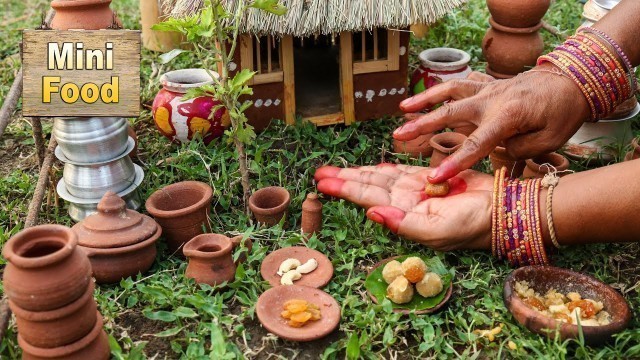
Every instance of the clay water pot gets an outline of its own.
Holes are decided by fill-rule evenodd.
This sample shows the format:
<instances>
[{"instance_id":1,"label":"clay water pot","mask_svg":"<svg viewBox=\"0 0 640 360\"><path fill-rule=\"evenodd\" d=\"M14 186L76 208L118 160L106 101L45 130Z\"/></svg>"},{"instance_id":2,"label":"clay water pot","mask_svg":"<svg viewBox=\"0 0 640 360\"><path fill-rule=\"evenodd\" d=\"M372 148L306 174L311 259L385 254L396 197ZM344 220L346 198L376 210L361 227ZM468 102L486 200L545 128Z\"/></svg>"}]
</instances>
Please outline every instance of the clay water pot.
<instances>
[{"instance_id":1,"label":"clay water pot","mask_svg":"<svg viewBox=\"0 0 640 360\"><path fill-rule=\"evenodd\" d=\"M50 24L51 28L58 30L80 29L91 30L97 30L111 28L115 25L121 28L121 22L110 8L111 0L55 0L51 2L51 7L55 10L55 14Z\"/></svg>"},{"instance_id":2,"label":"clay water pot","mask_svg":"<svg viewBox=\"0 0 640 360\"><path fill-rule=\"evenodd\" d=\"M433 134L427 134L425 135L421 135L416 138L417 139L406 141L393 140L393 151L397 153L401 153L409 155L414 158L418 158L421 156L424 158L429 157L433 153L433 149L429 143L430 139L435 135Z\"/></svg>"},{"instance_id":3,"label":"clay water pot","mask_svg":"<svg viewBox=\"0 0 640 360\"><path fill-rule=\"evenodd\" d=\"M547 11L550 5L551 0L487 0L487 6L494 20L498 23L505 26L516 28L524 28L531 27L539 23Z\"/></svg>"},{"instance_id":4,"label":"clay water pot","mask_svg":"<svg viewBox=\"0 0 640 360\"><path fill-rule=\"evenodd\" d=\"M247 258L249 253L251 252L253 243L252 244L252 239L248 238L244 240L244 243L245 251L242 252L236 262L236 265L245 262ZM238 235L230 239L231 240L233 244L234 250L241 246L242 246L242 240L244 236L245 235Z\"/></svg>"},{"instance_id":5,"label":"clay water pot","mask_svg":"<svg viewBox=\"0 0 640 360\"><path fill-rule=\"evenodd\" d=\"M53 348L43 348L35 346L29 343L18 333L18 343L23 351L22 360L106 360L110 359L110 350L107 333L103 330L103 319L99 312L96 311L97 320L95 324L88 334L77 341L67 345Z\"/></svg>"},{"instance_id":6,"label":"clay water pot","mask_svg":"<svg viewBox=\"0 0 640 360\"><path fill-rule=\"evenodd\" d=\"M213 194L212 188L206 183L194 181L185 181L166 186L153 193L147 200L145 205L147 210L162 228L163 233L171 251L176 253L187 241L204 232L203 228L209 231L208 214Z\"/></svg>"},{"instance_id":7,"label":"clay water pot","mask_svg":"<svg viewBox=\"0 0 640 360\"><path fill-rule=\"evenodd\" d=\"M557 170L560 177L566 175L566 173L561 173L569 168L569 161L563 156L557 153L554 152L546 154L530 159L526 160L526 167L523 173L523 177L528 178L543 178L548 173L552 171L552 168L543 164L549 164Z\"/></svg>"},{"instance_id":8,"label":"clay water pot","mask_svg":"<svg viewBox=\"0 0 640 360\"><path fill-rule=\"evenodd\" d=\"M632 147L631 151L627 153L625 157L625 161L635 160L636 159L640 158L640 145L638 139L639 138L634 138L632 141L631 145Z\"/></svg>"},{"instance_id":9,"label":"clay water pot","mask_svg":"<svg viewBox=\"0 0 640 360\"><path fill-rule=\"evenodd\" d=\"M214 286L221 283L233 281L235 277L236 265L233 260L233 251L234 245L231 239L223 235L217 234L202 234L195 237L184 245L183 252L189 261L185 274L185 277L194 279L198 283L205 283Z\"/></svg>"},{"instance_id":10,"label":"clay water pot","mask_svg":"<svg viewBox=\"0 0 640 360\"><path fill-rule=\"evenodd\" d=\"M430 143L434 150L430 160L430 167L434 168L440 165L441 161L459 149L467 138L465 135L453 132L444 132L435 135L430 139Z\"/></svg>"},{"instance_id":11,"label":"clay water pot","mask_svg":"<svg viewBox=\"0 0 640 360\"><path fill-rule=\"evenodd\" d=\"M486 70L488 74L500 79L512 77L527 70L527 68L535 66L537 58L541 55L544 49L543 40L539 32L542 22L536 25L528 28L512 28L501 25L490 19L491 28L487 32L482 43L482 47L483 53L488 63Z\"/></svg>"},{"instance_id":12,"label":"clay water pot","mask_svg":"<svg viewBox=\"0 0 640 360\"><path fill-rule=\"evenodd\" d=\"M290 194L284 187L274 186L266 187L256 191L249 197L249 207L258 222L267 226L273 226L279 223L284 216L290 203Z\"/></svg>"},{"instance_id":13,"label":"clay water pot","mask_svg":"<svg viewBox=\"0 0 640 360\"><path fill-rule=\"evenodd\" d=\"M93 296L95 285L91 282L85 292L80 298L73 302L60 308L52 310L36 312L25 310L16 305L11 301L8 302L11 309L16 316L16 322L20 336L31 345L43 348L52 348L70 344L86 336L93 328L97 320L97 306Z\"/></svg>"},{"instance_id":14,"label":"clay water pot","mask_svg":"<svg viewBox=\"0 0 640 360\"><path fill-rule=\"evenodd\" d=\"M303 234L310 236L314 234L319 232L322 228L322 212L323 204L319 200L317 193L308 193L306 199L302 205L301 230Z\"/></svg>"},{"instance_id":15,"label":"clay water pot","mask_svg":"<svg viewBox=\"0 0 640 360\"><path fill-rule=\"evenodd\" d=\"M5 294L12 302L23 309L31 311L45 311L57 309L71 303L79 298L85 293L91 279L91 265L85 253L77 247L77 236L70 228L60 225L49 224L32 227L20 232L11 238L4 247L3 256L8 262L4 270L3 281Z\"/></svg>"},{"instance_id":16,"label":"clay water pot","mask_svg":"<svg viewBox=\"0 0 640 360\"><path fill-rule=\"evenodd\" d=\"M503 167L507 168L506 175L514 178L521 177L526 166L526 161L517 160L508 155L505 148L501 146L497 146L494 150L489 156L493 172L502 168Z\"/></svg>"}]
</instances>

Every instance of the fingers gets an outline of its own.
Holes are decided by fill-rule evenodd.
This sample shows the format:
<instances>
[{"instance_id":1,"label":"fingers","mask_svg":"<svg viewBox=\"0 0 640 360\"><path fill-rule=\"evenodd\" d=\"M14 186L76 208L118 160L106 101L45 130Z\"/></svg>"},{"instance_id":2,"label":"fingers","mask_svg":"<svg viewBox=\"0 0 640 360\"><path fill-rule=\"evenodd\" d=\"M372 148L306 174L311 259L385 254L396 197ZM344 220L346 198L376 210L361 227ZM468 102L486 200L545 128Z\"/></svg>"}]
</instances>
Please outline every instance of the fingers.
<instances>
[{"instance_id":1,"label":"fingers","mask_svg":"<svg viewBox=\"0 0 640 360\"><path fill-rule=\"evenodd\" d=\"M438 228L430 225L434 224L435 215L428 215L428 211L412 212L405 212L397 207L389 206L374 206L367 211L367 217L371 220L386 227L395 233L399 235L420 243L429 243L432 237L437 236L433 231Z\"/></svg>"},{"instance_id":2,"label":"fingers","mask_svg":"<svg viewBox=\"0 0 640 360\"><path fill-rule=\"evenodd\" d=\"M339 169L338 167L338 172L333 176L329 177L325 177L322 179L335 178L362 183L363 184L373 185L387 190L388 191L393 184L395 179L379 172L371 171L364 171L358 168L347 168ZM323 170L326 166L318 170L322 170L320 176L324 176L322 173L335 173L331 170Z\"/></svg>"},{"instance_id":3,"label":"fingers","mask_svg":"<svg viewBox=\"0 0 640 360\"><path fill-rule=\"evenodd\" d=\"M448 127L450 128L473 124L474 119L477 119L480 111L475 101L470 99L448 103L433 111L405 124L394 131L393 136L396 140L407 141L412 140L421 135L428 134Z\"/></svg>"},{"instance_id":4,"label":"fingers","mask_svg":"<svg viewBox=\"0 0 640 360\"><path fill-rule=\"evenodd\" d=\"M483 88L486 83L474 81L453 79L437 85L423 92L405 100L400 105L400 109L405 112L417 112L434 106L448 100L457 100L467 98L477 94Z\"/></svg>"},{"instance_id":5,"label":"fingers","mask_svg":"<svg viewBox=\"0 0 640 360\"><path fill-rule=\"evenodd\" d=\"M366 214L369 219L390 229L392 232L397 233L406 215L404 211L396 207L390 206L376 206L369 209Z\"/></svg>"},{"instance_id":6,"label":"fingers","mask_svg":"<svg viewBox=\"0 0 640 360\"><path fill-rule=\"evenodd\" d=\"M482 82L491 82L496 80L495 78L487 74L475 71L473 71L467 76L467 80L477 81Z\"/></svg>"},{"instance_id":7,"label":"fingers","mask_svg":"<svg viewBox=\"0 0 640 360\"><path fill-rule=\"evenodd\" d=\"M319 181L317 185L318 191L327 195L347 200L365 208L369 208L378 205L386 205L390 204L390 195L389 191L377 186L336 178L326 178Z\"/></svg>"}]
</instances>

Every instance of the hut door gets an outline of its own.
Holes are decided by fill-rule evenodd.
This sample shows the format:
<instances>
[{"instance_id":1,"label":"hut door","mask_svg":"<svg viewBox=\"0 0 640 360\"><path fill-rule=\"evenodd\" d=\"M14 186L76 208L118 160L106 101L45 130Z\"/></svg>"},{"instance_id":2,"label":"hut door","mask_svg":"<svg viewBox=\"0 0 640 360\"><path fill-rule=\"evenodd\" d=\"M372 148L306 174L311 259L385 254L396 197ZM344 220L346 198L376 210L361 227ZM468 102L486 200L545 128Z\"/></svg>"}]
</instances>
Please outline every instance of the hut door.
<instances>
[{"instance_id":1,"label":"hut door","mask_svg":"<svg viewBox=\"0 0 640 360\"><path fill-rule=\"evenodd\" d=\"M342 106L344 117L344 121L346 124L350 124L355 121L355 104L354 97L353 74L353 41L351 32L342 32L340 35L340 62L341 92Z\"/></svg>"}]
</instances>

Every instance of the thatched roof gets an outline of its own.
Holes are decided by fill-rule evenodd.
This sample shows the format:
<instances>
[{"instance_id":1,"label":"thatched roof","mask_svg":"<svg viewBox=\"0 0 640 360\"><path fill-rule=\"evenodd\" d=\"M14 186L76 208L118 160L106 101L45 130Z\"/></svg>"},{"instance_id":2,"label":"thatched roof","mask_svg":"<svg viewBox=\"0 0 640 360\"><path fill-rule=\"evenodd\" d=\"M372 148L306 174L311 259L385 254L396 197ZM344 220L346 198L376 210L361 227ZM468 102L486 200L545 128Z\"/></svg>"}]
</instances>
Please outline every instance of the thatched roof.
<instances>
[{"instance_id":1,"label":"thatched roof","mask_svg":"<svg viewBox=\"0 0 640 360\"><path fill-rule=\"evenodd\" d=\"M304 36L315 34L323 34L338 33L342 31L356 31L378 27L398 29L407 27L413 24L431 24L444 16L452 10L464 4L467 0L283 0L279 2L288 8L286 15L278 16L254 9L250 10L243 22L243 32L258 34L270 34ZM203 6L206 0L162 0L169 7L171 15L175 17L186 16L192 14ZM229 9L234 9L239 0L226 0Z\"/></svg>"}]
</instances>

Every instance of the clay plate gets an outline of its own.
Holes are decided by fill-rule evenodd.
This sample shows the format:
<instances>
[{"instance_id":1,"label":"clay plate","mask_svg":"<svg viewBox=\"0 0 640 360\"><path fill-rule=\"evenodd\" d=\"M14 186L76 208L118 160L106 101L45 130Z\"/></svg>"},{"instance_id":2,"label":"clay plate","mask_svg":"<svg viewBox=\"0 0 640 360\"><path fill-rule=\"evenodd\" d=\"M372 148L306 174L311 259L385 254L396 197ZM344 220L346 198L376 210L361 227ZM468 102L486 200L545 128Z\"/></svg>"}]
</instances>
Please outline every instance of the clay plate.
<instances>
[{"instance_id":1,"label":"clay plate","mask_svg":"<svg viewBox=\"0 0 640 360\"><path fill-rule=\"evenodd\" d=\"M318 267L313 271L307 274L303 274L301 279L294 282L295 285L312 287L317 288L322 288L328 284L333 275L333 267L329 259L323 254L315 250L301 246L295 246L291 247L283 248L273 252L266 256L261 265L261 274L264 280L268 281L273 287L281 286L280 280L281 278L277 273L281 263L288 258L293 258L298 259L302 264L314 257L318 263Z\"/></svg>"},{"instance_id":2,"label":"clay plate","mask_svg":"<svg viewBox=\"0 0 640 360\"><path fill-rule=\"evenodd\" d=\"M452 279L449 287L442 301L432 308L420 310L403 309L395 308L394 307L393 312L400 313L405 315L413 313L417 315L433 313L437 311L443 307L447 303L450 298L452 294L453 284L453 279ZM367 275L369 275L380 266L383 266L390 261L395 260L401 256L394 256L383 260L377 263L371 268L369 270ZM372 293L367 290L367 294L375 304L379 304L378 300ZM416 294L415 296L420 296Z\"/></svg>"},{"instance_id":3,"label":"clay plate","mask_svg":"<svg viewBox=\"0 0 640 360\"><path fill-rule=\"evenodd\" d=\"M290 286L280 286L274 287L264 292L259 298L256 305L256 312L259 320L268 331L286 340L303 342L317 340L333 332L339 325L341 314L340 306L332 296L325 292L316 288L305 286L294 285ZM281 313L285 302L292 299L301 299L315 304L319 306L321 313L321 319L316 321L310 321L300 328L295 328L288 325L288 320L281 317Z\"/></svg>"},{"instance_id":4,"label":"clay plate","mask_svg":"<svg viewBox=\"0 0 640 360\"><path fill-rule=\"evenodd\" d=\"M604 310L609 312L612 317L611 324L603 326L586 326L582 328L585 342L591 344L600 344L610 339L612 335L625 329L631 320L631 312L625 299L614 289L608 285L592 277L566 269L548 266L528 266L517 269L510 274L505 281L504 290L504 300L507 307L517 321L531 331L551 337L555 337L555 330L558 325L561 339L579 338L579 330L577 325L557 322L555 319L542 315L525 304L517 294L514 288L516 281L526 280L534 290L544 295L551 287L563 293L572 292L578 292L582 297L604 302Z\"/></svg>"}]
</instances>

